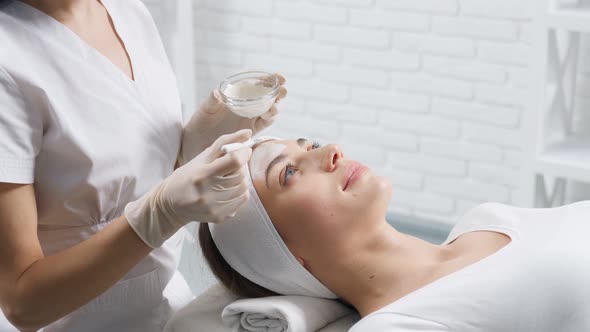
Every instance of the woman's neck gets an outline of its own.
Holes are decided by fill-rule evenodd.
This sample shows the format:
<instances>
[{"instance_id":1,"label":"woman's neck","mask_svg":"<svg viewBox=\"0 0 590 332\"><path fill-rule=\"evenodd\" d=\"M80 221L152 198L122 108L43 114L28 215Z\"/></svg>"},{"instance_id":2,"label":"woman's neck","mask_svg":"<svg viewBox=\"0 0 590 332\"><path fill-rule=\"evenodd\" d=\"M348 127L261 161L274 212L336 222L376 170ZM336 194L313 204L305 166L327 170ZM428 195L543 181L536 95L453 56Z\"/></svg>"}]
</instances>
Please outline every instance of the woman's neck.
<instances>
[{"instance_id":1,"label":"woman's neck","mask_svg":"<svg viewBox=\"0 0 590 332\"><path fill-rule=\"evenodd\" d=\"M348 248L349 252L341 256L346 258L330 263L329 271L324 271L322 280L337 294L356 308L363 317L374 311L429 283L436 277L444 263L449 261L457 256L456 252L452 251L450 247L434 245L420 239L400 233L387 223L383 221L375 230L368 230L362 241Z\"/></svg>"}]
</instances>

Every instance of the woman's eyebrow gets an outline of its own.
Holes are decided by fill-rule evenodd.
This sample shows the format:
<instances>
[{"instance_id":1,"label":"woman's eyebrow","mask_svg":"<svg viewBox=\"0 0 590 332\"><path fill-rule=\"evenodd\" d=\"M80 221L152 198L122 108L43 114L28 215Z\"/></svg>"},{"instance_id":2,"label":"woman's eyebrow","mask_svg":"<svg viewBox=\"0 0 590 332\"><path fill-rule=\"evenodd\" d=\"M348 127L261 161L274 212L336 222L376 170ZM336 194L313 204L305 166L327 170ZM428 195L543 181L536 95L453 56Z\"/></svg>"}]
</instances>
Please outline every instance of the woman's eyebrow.
<instances>
[{"instance_id":1,"label":"woman's eyebrow","mask_svg":"<svg viewBox=\"0 0 590 332\"><path fill-rule=\"evenodd\" d=\"M284 160L287 156L283 154L280 154L271 161L268 165L265 172L265 179L266 187L269 188L269 184L268 180L270 172L274 166L278 164ZM308 140L304 138L300 138L296 140L296 141L299 146L302 147L308 142Z\"/></svg>"},{"instance_id":2,"label":"woman's eyebrow","mask_svg":"<svg viewBox=\"0 0 590 332\"><path fill-rule=\"evenodd\" d=\"M269 186L269 180L268 182L270 172L273 167L283 161L287 156L283 154L280 154L271 161L268 165L265 172L265 179L266 187L270 189Z\"/></svg>"}]
</instances>

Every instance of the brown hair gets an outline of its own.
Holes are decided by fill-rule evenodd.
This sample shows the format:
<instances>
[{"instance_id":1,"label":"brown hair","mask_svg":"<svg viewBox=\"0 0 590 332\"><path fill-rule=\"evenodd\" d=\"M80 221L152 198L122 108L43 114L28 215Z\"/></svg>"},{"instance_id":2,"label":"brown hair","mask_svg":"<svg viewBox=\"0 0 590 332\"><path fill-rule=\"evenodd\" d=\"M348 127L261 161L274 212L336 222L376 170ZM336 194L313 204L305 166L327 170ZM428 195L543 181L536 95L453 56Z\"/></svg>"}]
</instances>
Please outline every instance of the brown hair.
<instances>
[{"instance_id":1,"label":"brown hair","mask_svg":"<svg viewBox=\"0 0 590 332\"><path fill-rule=\"evenodd\" d=\"M254 283L241 275L230 266L220 253L213 240L207 223L202 223L199 225L198 236L201 248L204 256L213 273L224 286L234 294L240 297L254 298L280 295Z\"/></svg>"}]
</instances>

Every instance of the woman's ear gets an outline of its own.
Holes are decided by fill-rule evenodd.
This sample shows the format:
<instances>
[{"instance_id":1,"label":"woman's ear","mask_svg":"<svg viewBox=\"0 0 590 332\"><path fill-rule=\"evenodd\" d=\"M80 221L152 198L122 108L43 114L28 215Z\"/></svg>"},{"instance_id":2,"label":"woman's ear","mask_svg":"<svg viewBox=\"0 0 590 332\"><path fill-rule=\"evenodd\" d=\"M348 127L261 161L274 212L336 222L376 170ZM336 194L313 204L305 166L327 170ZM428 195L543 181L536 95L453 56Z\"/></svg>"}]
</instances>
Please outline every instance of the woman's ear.
<instances>
[{"instance_id":1,"label":"woman's ear","mask_svg":"<svg viewBox=\"0 0 590 332\"><path fill-rule=\"evenodd\" d=\"M304 259L298 256L295 256L295 257L300 264L304 267L305 267L305 261L303 260Z\"/></svg>"}]
</instances>

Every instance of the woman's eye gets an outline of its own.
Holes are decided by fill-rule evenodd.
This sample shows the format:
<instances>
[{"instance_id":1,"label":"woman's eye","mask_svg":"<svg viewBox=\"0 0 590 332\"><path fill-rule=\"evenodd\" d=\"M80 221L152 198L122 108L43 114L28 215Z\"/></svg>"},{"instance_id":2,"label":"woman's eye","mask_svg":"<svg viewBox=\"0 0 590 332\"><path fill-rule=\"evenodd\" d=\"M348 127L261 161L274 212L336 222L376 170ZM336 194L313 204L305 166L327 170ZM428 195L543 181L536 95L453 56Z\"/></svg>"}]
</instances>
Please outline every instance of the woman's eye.
<instances>
[{"instance_id":1,"label":"woman's eye","mask_svg":"<svg viewBox=\"0 0 590 332\"><path fill-rule=\"evenodd\" d=\"M288 181L289 178L297 172L297 168L293 165L291 164L287 164L285 168L283 183L283 185L287 185Z\"/></svg>"},{"instance_id":2,"label":"woman's eye","mask_svg":"<svg viewBox=\"0 0 590 332\"><path fill-rule=\"evenodd\" d=\"M289 178L293 175L299 170L297 167L290 163L289 163L285 166L284 171L284 175L282 175L283 179L282 180L282 185L284 186L288 184ZM317 141L313 141L311 145L309 146L308 147L307 151L313 150L321 147L321 144Z\"/></svg>"}]
</instances>

